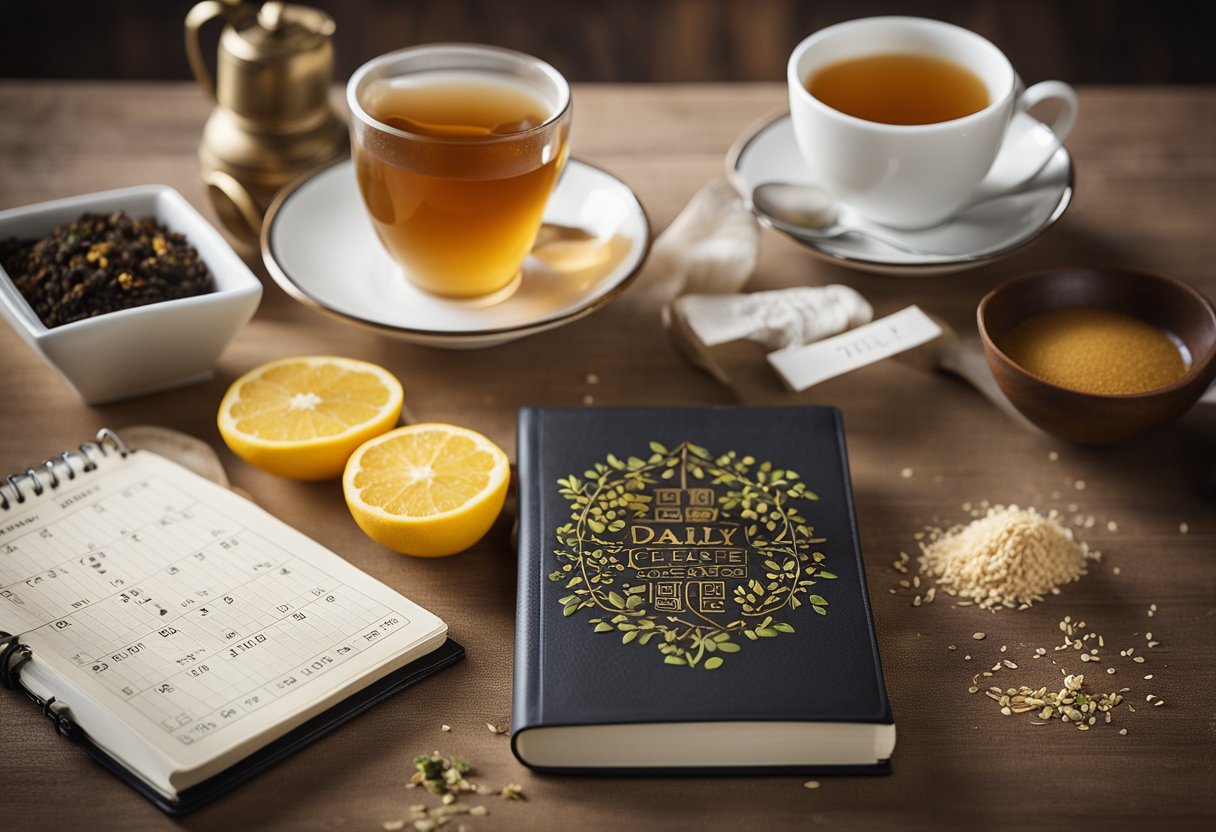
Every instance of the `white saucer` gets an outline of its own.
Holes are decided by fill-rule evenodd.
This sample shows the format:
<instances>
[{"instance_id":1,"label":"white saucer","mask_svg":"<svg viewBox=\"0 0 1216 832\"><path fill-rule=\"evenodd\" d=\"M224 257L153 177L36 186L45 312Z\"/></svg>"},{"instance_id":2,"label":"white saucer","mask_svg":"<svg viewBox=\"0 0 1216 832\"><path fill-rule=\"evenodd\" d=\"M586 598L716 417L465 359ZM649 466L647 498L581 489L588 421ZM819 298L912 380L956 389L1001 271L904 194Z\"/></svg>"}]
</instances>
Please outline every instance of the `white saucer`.
<instances>
[{"instance_id":1,"label":"white saucer","mask_svg":"<svg viewBox=\"0 0 1216 832\"><path fill-rule=\"evenodd\" d=\"M261 242L264 261L272 277L288 294L314 309L416 343L445 348L473 348L493 346L567 324L594 311L616 296L640 269L650 249L650 228L644 209L630 188L609 173L571 158L545 209L544 222L584 229L605 242L604 255L560 271L531 254L525 262L519 289L504 301L491 305L444 299L424 292L411 284L380 243L364 208L350 161L341 162L293 184L276 198L264 222Z\"/></svg>"},{"instance_id":2,"label":"white saucer","mask_svg":"<svg viewBox=\"0 0 1216 832\"><path fill-rule=\"evenodd\" d=\"M854 268L877 273L897 275L931 275L967 270L1001 257L1033 241L1063 215L1073 195L1073 166L1067 150L1062 144L1044 168L1028 182L1005 195L993 197L966 210L942 224L929 229L910 231L874 226L880 234L934 254L910 254L856 233L825 240L790 234L786 235L826 258ZM756 186L769 182L789 182L797 184L818 184L803 162L795 140L790 117L786 113L741 139L727 156L727 174L734 188L763 224L770 226L765 215L751 204L751 194ZM1014 116L1032 123L1014 125L1021 129L1047 131L1044 141L1056 141L1047 127L1023 112ZM863 229L872 224L844 209L841 220Z\"/></svg>"}]
</instances>

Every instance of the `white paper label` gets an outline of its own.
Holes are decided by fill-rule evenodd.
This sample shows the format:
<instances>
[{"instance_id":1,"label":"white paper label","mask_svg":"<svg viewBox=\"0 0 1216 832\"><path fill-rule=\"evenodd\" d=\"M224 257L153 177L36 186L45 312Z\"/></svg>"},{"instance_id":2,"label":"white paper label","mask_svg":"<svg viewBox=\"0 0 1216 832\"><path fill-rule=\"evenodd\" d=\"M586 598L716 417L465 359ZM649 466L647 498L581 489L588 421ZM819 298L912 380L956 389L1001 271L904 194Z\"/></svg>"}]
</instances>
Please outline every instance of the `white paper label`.
<instances>
[{"instance_id":1,"label":"white paper label","mask_svg":"<svg viewBox=\"0 0 1216 832\"><path fill-rule=\"evenodd\" d=\"M911 306L883 318L814 343L787 348L768 354L768 360L791 390L801 391L826 380L919 346L940 336L941 328L916 306Z\"/></svg>"}]
</instances>

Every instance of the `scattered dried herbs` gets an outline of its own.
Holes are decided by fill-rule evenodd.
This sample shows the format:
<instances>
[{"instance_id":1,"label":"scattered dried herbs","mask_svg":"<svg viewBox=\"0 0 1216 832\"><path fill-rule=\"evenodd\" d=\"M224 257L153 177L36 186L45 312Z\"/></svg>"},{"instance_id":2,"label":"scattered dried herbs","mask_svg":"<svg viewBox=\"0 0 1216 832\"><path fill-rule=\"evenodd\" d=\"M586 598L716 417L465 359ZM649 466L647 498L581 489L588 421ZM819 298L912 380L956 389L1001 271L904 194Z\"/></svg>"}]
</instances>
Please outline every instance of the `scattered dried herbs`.
<instances>
[{"instance_id":1,"label":"scattered dried herbs","mask_svg":"<svg viewBox=\"0 0 1216 832\"><path fill-rule=\"evenodd\" d=\"M466 777L472 770L467 760L456 756L445 756L436 751L430 754L417 755L413 760L415 771L407 784L408 788L422 787L440 797L441 805L429 808L424 804L415 804L409 807L413 829L419 832L430 832L446 825L456 817L465 815L473 817L484 816L489 813L485 805L471 805L458 802L461 795L473 794L484 796L499 795L505 800L523 800L522 785L509 783L497 790L471 782ZM405 820L393 819L382 823L384 830L399 830L405 827Z\"/></svg>"},{"instance_id":2,"label":"scattered dried herbs","mask_svg":"<svg viewBox=\"0 0 1216 832\"><path fill-rule=\"evenodd\" d=\"M124 210L107 214L85 214L73 223L55 229L41 240L0 240L0 264L44 325L50 328L115 311L213 292L213 277L185 236L162 227L154 218L131 218Z\"/></svg>"},{"instance_id":3,"label":"scattered dried herbs","mask_svg":"<svg viewBox=\"0 0 1216 832\"><path fill-rule=\"evenodd\" d=\"M1085 689L1085 675L1067 673L1063 668L1059 668L1064 684L1057 692L1046 685L1035 688L1024 685L1002 689L999 685L991 685L984 690L984 695L995 702L1004 716L1032 713L1032 725L1045 725L1050 719L1073 725L1082 732L1101 724L1111 724L1116 707L1123 704L1130 714L1137 711L1128 699L1132 689L1125 686L1110 692L1095 692ZM1058 625L1063 635L1063 643L1052 648L1052 652L1065 654L1060 659L1078 655L1082 662L1102 663L1110 661L1101 652L1105 647L1105 637L1088 630L1085 621L1074 621L1071 616L1065 616ZM975 674L967 693L975 694L981 691L981 679L990 679L1003 668L1017 669L1017 664L1008 660L1000 660L990 670ZM1119 651L1119 656L1138 664L1146 662L1143 656L1133 656L1135 647ZM1146 694L1145 701L1157 708L1165 701L1155 694ZM1049 658L1047 648L1037 647L1031 659ZM1151 640L1151 633L1145 633L1149 646L1160 643ZM1106 667L1106 674L1114 675L1116 667ZM1146 674L1144 680L1153 680L1154 674ZM1126 736L1128 730L1120 729L1118 734Z\"/></svg>"}]
</instances>

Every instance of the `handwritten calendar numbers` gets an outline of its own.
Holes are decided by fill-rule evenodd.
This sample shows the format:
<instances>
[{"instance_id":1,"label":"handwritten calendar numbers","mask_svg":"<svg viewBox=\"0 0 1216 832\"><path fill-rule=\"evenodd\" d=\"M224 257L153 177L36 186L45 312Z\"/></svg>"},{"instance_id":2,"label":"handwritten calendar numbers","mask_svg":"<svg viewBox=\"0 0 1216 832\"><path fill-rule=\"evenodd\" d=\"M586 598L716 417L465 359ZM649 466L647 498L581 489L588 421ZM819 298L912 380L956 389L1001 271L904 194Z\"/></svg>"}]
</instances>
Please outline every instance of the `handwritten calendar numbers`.
<instances>
[{"instance_id":1,"label":"handwritten calendar numbers","mask_svg":"<svg viewBox=\"0 0 1216 832\"><path fill-rule=\"evenodd\" d=\"M259 645L266 643L269 639L265 634L259 633L248 639L233 645L229 651L229 658L239 658L241 655Z\"/></svg>"},{"instance_id":2,"label":"handwritten calendar numbers","mask_svg":"<svg viewBox=\"0 0 1216 832\"><path fill-rule=\"evenodd\" d=\"M50 529L35 529L0 546L10 557L0 559L0 604L47 636L42 643L72 660L89 678L127 702L138 716L184 745L196 744L281 701L304 701L317 680L367 651L383 651L387 635L409 623L402 614L345 585L324 568L325 561L298 556L220 512L193 500L169 483L148 476L71 509Z\"/></svg>"},{"instance_id":3,"label":"handwritten calendar numbers","mask_svg":"<svg viewBox=\"0 0 1216 832\"><path fill-rule=\"evenodd\" d=\"M175 664L181 666L188 665L197 661L205 651L200 650L190 652L181 657L174 659Z\"/></svg>"},{"instance_id":4,"label":"handwritten calendar numbers","mask_svg":"<svg viewBox=\"0 0 1216 832\"><path fill-rule=\"evenodd\" d=\"M301 668L300 673L305 676L311 676L326 669L335 662L334 657L326 655L318 658L308 665Z\"/></svg>"},{"instance_id":5,"label":"handwritten calendar numbers","mask_svg":"<svg viewBox=\"0 0 1216 832\"><path fill-rule=\"evenodd\" d=\"M146 645L142 642L138 642L127 646L128 647L114 653L110 656L111 661L118 662L128 659L146 649Z\"/></svg>"}]
</instances>

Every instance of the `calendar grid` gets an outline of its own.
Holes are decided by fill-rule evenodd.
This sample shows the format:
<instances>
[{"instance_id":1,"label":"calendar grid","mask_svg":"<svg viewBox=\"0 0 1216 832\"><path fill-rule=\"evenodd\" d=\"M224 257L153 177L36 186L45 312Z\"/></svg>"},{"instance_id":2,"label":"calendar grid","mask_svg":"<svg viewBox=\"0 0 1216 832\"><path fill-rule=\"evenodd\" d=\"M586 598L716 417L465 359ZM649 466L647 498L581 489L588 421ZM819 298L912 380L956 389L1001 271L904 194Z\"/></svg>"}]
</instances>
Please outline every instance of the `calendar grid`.
<instances>
[{"instance_id":1,"label":"calendar grid","mask_svg":"<svg viewBox=\"0 0 1216 832\"><path fill-rule=\"evenodd\" d=\"M130 705L148 721L186 746L225 728L290 693L315 682L410 622L405 616L194 499L158 476L147 476L64 510L55 522L20 535L0 546L0 612L28 624L44 641Z\"/></svg>"}]
</instances>

